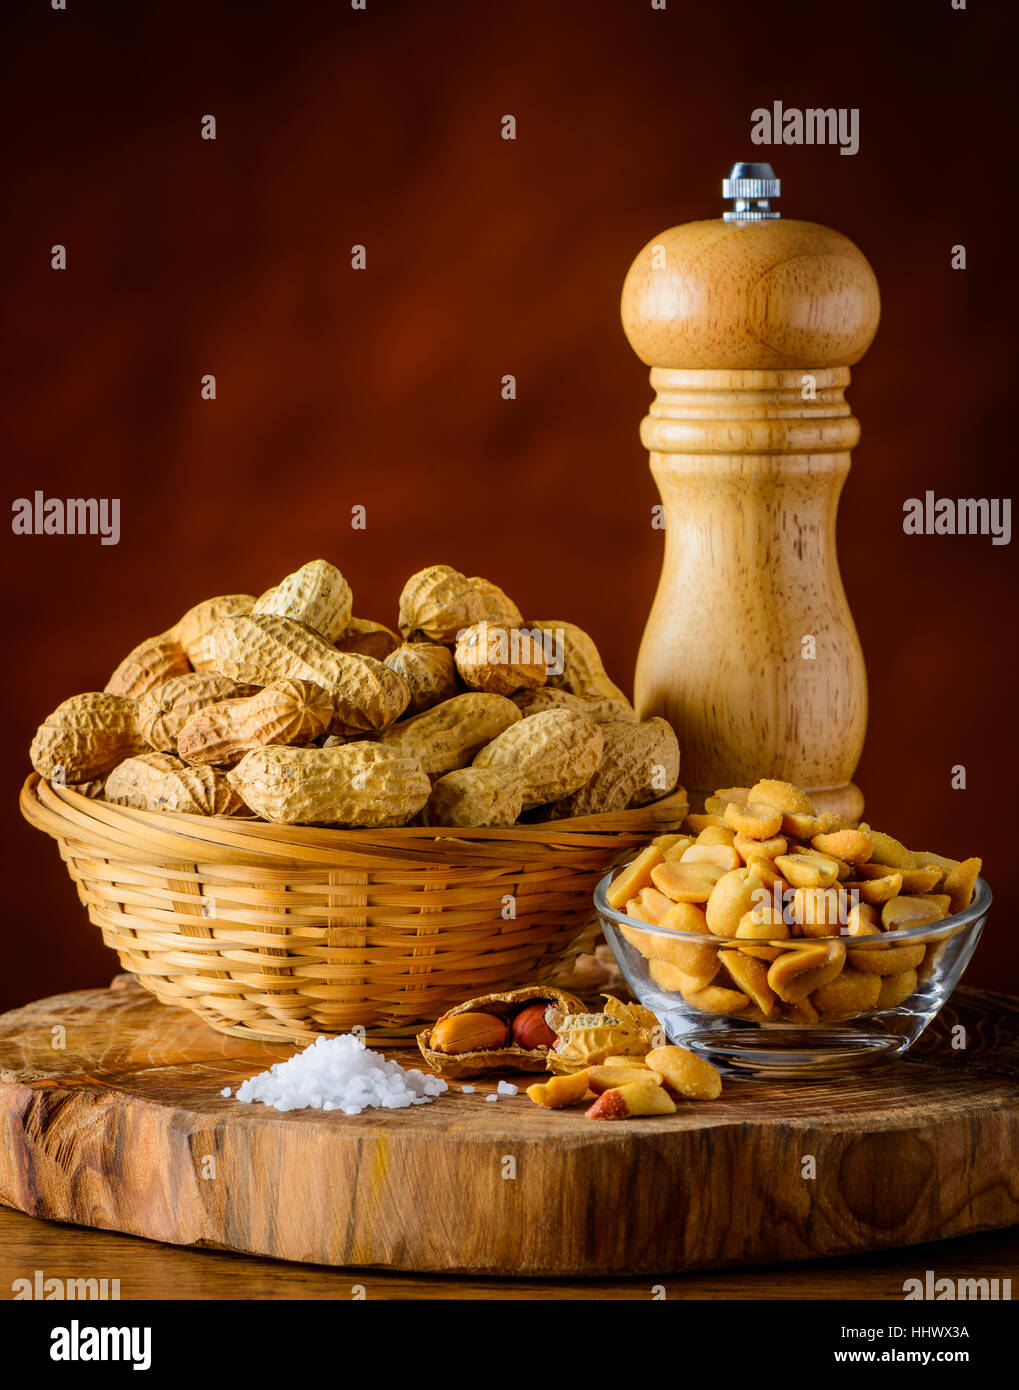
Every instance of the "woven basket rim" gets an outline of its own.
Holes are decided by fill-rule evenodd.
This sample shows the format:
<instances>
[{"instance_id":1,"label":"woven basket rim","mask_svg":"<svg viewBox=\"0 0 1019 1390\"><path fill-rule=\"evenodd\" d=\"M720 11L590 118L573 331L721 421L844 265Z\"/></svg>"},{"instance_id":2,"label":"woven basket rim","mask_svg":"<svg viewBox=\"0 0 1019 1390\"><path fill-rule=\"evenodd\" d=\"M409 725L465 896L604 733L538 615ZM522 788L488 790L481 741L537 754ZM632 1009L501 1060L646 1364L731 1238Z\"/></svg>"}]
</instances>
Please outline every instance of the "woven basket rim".
<instances>
[{"instance_id":1,"label":"woven basket rim","mask_svg":"<svg viewBox=\"0 0 1019 1390\"><path fill-rule=\"evenodd\" d=\"M27 822L55 838L94 846L109 845L119 850L144 845L147 851L181 863L212 857L220 861L285 860L312 863L334 862L338 855L378 852L388 856L396 852L414 862L425 856L449 859L451 852L472 860L494 854L519 856L554 848L597 849L646 838L659 823L676 824L689 804L682 785L658 801L628 810L506 828L395 827L386 829L351 829L323 826L290 826L233 817L209 817L170 811L144 811L90 798L67 787L54 785L32 772L22 787L19 806Z\"/></svg>"}]
</instances>

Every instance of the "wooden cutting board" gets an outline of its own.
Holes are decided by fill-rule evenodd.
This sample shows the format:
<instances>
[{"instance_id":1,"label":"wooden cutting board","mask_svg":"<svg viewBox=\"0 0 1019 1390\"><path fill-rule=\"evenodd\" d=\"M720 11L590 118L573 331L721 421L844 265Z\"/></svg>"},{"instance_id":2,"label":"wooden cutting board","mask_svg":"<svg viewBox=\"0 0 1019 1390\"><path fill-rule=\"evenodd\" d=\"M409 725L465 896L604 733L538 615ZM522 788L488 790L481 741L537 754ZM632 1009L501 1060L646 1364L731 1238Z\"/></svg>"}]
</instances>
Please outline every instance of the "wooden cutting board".
<instances>
[{"instance_id":1,"label":"wooden cutting board","mask_svg":"<svg viewBox=\"0 0 1019 1390\"><path fill-rule=\"evenodd\" d=\"M770 1083L727 1079L722 1100L683 1104L676 1116L613 1123L588 1121L581 1111L545 1112L521 1095L487 1103L493 1082L400 1112L280 1112L223 1098L219 1091L287 1056L291 1049L229 1038L130 985L56 996L0 1017L0 1201L32 1215L187 1245L203 1245L297 1261L420 1271L521 1275L662 1274L700 1267L799 1259L910 1244L1019 1222L1019 1000L961 989L907 1059L837 1082ZM961 1021L968 1032L967 1050L952 1050L950 1029ZM407 1066L421 1061L416 1052L389 1052Z\"/></svg>"}]
</instances>

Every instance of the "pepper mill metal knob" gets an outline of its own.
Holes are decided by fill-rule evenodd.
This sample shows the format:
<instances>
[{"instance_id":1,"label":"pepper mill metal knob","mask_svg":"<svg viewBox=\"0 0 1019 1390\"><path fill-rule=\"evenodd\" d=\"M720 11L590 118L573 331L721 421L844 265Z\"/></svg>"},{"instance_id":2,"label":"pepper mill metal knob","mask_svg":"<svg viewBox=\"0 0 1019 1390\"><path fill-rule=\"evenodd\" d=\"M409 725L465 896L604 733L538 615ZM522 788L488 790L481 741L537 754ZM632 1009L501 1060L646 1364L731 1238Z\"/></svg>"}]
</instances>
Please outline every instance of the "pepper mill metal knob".
<instances>
[{"instance_id":1,"label":"pepper mill metal knob","mask_svg":"<svg viewBox=\"0 0 1019 1390\"><path fill-rule=\"evenodd\" d=\"M621 313L625 334L650 373L656 395L640 431L665 510L665 550L661 580L640 646L634 697L641 717L662 714L680 735L686 786L699 793L777 776L809 789L820 807L857 817L864 798L852 781L866 731L867 695L863 657L839 572L835 544L836 510L860 428L843 396L852 366L864 355L876 332L881 308L877 283L868 261L845 235L817 224L783 218L770 205L781 189L770 165L735 164L722 189L733 205L721 218L676 226L652 239L636 257L624 282Z\"/></svg>"}]
</instances>

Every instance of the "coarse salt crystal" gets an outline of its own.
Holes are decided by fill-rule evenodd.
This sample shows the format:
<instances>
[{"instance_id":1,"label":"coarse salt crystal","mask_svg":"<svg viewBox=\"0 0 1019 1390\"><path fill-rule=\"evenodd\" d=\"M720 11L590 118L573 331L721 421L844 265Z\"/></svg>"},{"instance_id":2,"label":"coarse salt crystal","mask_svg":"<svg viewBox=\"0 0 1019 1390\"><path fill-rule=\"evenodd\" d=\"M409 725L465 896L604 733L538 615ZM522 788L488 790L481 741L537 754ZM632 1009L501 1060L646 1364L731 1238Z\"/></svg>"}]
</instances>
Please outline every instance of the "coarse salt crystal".
<instances>
[{"instance_id":1,"label":"coarse salt crystal","mask_svg":"<svg viewBox=\"0 0 1019 1390\"><path fill-rule=\"evenodd\" d=\"M220 1092L221 1096L225 1097L229 1097L232 1095L232 1091L230 1087L225 1087Z\"/></svg>"},{"instance_id":2,"label":"coarse salt crystal","mask_svg":"<svg viewBox=\"0 0 1019 1390\"><path fill-rule=\"evenodd\" d=\"M498 1101L499 1098L497 1093L490 1093L485 1098L486 1102L494 1103Z\"/></svg>"},{"instance_id":3,"label":"coarse salt crystal","mask_svg":"<svg viewBox=\"0 0 1019 1390\"><path fill-rule=\"evenodd\" d=\"M474 1094L476 1090L475 1086L469 1085L464 1085L461 1089L462 1094Z\"/></svg>"},{"instance_id":4,"label":"coarse salt crystal","mask_svg":"<svg viewBox=\"0 0 1019 1390\"><path fill-rule=\"evenodd\" d=\"M369 1049L356 1036L348 1034L330 1038L321 1037L300 1053L241 1083L235 1097L246 1104L259 1101L280 1111L314 1108L354 1115L368 1108L394 1109L427 1103L448 1089L445 1081L416 1070L407 1070Z\"/></svg>"},{"instance_id":5,"label":"coarse salt crystal","mask_svg":"<svg viewBox=\"0 0 1019 1390\"><path fill-rule=\"evenodd\" d=\"M498 1094L507 1096L516 1095L518 1092L518 1087L510 1083L503 1081L499 1081L497 1088Z\"/></svg>"}]
</instances>

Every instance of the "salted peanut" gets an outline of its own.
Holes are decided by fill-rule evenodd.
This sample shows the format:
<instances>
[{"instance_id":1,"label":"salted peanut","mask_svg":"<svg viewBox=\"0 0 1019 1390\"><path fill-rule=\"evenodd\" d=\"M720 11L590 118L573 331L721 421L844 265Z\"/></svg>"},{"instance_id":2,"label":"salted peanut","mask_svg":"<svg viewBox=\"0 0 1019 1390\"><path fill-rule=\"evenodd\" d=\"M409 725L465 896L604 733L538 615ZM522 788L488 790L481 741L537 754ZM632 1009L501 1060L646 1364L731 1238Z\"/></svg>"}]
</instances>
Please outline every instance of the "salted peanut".
<instances>
[{"instance_id":1,"label":"salted peanut","mask_svg":"<svg viewBox=\"0 0 1019 1390\"><path fill-rule=\"evenodd\" d=\"M781 1015L786 1021L804 1024L818 1023L820 1017L809 996L793 1002L781 1004Z\"/></svg>"},{"instance_id":2,"label":"salted peanut","mask_svg":"<svg viewBox=\"0 0 1019 1390\"><path fill-rule=\"evenodd\" d=\"M745 787L730 787L716 790L713 796L705 799L705 812L724 815L725 805L732 803L742 806L747 806L750 796L750 789Z\"/></svg>"},{"instance_id":3,"label":"salted peanut","mask_svg":"<svg viewBox=\"0 0 1019 1390\"><path fill-rule=\"evenodd\" d=\"M691 837L677 833L668 833L656 837L649 843L660 848L663 854L677 845L681 845L682 850L686 848L693 842Z\"/></svg>"},{"instance_id":4,"label":"salted peanut","mask_svg":"<svg viewBox=\"0 0 1019 1390\"><path fill-rule=\"evenodd\" d=\"M411 692L406 712L411 715L422 712L458 694L460 690L453 656L449 649L437 643L413 642L401 645L384 659L384 664L400 676Z\"/></svg>"},{"instance_id":5,"label":"salted peanut","mask_svg":"<svg viewBox=\"0 0 1019 1390\"><path fill-rule=\"evenodd\" d=\"M563 1108L582 1102L588 1094L587 1071L581 1071L571 1074L553 1077L545 1083L536 1083L526 1088L526 1094L535 1103L546 1108Z\"/></svg>"},{"instance_id":6,"label":"salted peanut","mask_svg":"<svg viewBox=\"0 0 1019 1390\"><path fill-rule=\"evenodd\" d=\"M351 617L345 628L335 640L337 650L370 656L379 661L384 661L402 645L402 638L386 625L370 620Z\"/></svg>"},{"instance_id":7,"label":"salted peanut","mask_svg":"<svg viewBox=\"0 0 1019 1390\"><path fill-rule=\"evenodd\" d=\"M804 792L791 783L772 779L763 779L755 784L750 790L748 800L752 803L765 803L774 807L784 814L803 814L812 816L816 813L813 804Z\"/></svg>"},{"instance_id":8,"label":"salted peanut","mask_svg":"<svg viewBox=\"0 0 1019 1390\"><path fill-rule=\"evenodd\" d=\"M783 815L782 824L782 830L784 834L794 839L802 841L809 841L819 834L826 833L827 823L822 816L797 813L788 813Z\"/></svg>"},{"instance_id":9,"label":"salted peanut","mask_svg":"<svg viewBox=\"0 0 1019 1390\"><path fill-rule=\"evenodd\" d=\"M950 896L952 914L965 910L971 903L977 879L982 867L982 859L974 857L963 861L946 873L943 885L944 891Z\"/></svg>"},{"instance_id":10,"label":"salted peanut","mask_svg":"<svg viewBox=\"0 0 1019 1390\"><path fill-rule=\"evenodd\" d=\"M751 857L765 857L772 859L788 852L788 840L781 835L759 840L748 836L736 834L732 843L738 854L746 861Z\"/></svg>"},{"instance_id":11,"label":"salted peanut","mask_svg":"<svg viewBox=\"0 0 1019 1390\"><path fill-rule=\"evenodd\" d=\"M863 903L879 906L897 895L902 889L902 878L900 873L895 872L876 879L868 880L847 881L844 886L847 891L855 892Z\"/></svg>"},{"instance_id":12,"label":"salted peanut","mask_svg":"<svg viewBox=\"0 0 1019 1390\"><path fill-rule=\"evenodd\" d=\"M784 947L764 945L736 940L733 943L734 948L743 954L764 961L770 962L776 959L781 955Z\"/></svg>"},{"instance_id":13,"label":"salted peanut","mask_svg":"<svg viewBox=\"0 0 1019 1390\"><path fill-rule=\"evenodd\" d=\"M871 977L879 980L880 987L875 1009L882 1010L896 1008L912 995L918 987L918 977L916 969L906 969L895 974Z\"/></svg>"},{"instance_id":14,"label":"salted peanut","mask_svg":"<svg viewBox=\"0 0 1019 1390\"><path fill-rule=\"evenodd\" d=\"M896 869L896 873L901 877L902 885L900 891L904 893L927 893L942 879L942 871L936 867L919 868L913 867ZM880 879L888 875L888 866L872 862L866 862L854 865L857 877L866 880Z\"/></svg>"},{"instance_id":15,"label":"salted peanut","mask_svg":"<svg viewBox=\"0 0 1019 1390\"><path fill-rule=\"evenodd\" d=\"M676 902L706 903L714 887L725 871L713 863L681 863L665 862L652 869L651 876L654 886Z\"/></svg>"},{"instance_id":16,"label":"salted peanut","mask_svg":"<svg viewBox=\"0 0 1019 1390\"><path fill-rule=\"evenodd\" d=\"M811 844L814 849L833 858L849 863L856 864L868 861L873 853L874 845L873 836L865 831L847 828L817 835L812 838Z\"/></svg>"},{"instance_id":17,"label":"salted peanut","mask_svg":"<svg viewBox=\"0 0 1019 1390\"><path fill-rule=\"evenodd\" d=\"M545 644L551 642L562 654L562 672L549 672L548 683L585 699L610 699L629 704L626 695L607 675L596 645L588 633L574 624L559 620L532 620L525 626L549 634Z\"/></svg>"},{"instance_id":18,"label":"salted peanut","mask_svg":"<svg viewBox=\"0 0 1019 1390\"><path fill-rule=\"evenodd\" d=\"M680 993L685 997L705 987L705 982L698 977L689 975L678 967L670 962L655 958L649 958L648 973L654 984L669 992ZM623 929L624 934L628 934L627 929Z\"/></svg>"},{"instance_id":19,"label":"salted peanut","mask_svg":"<svg viewBox=\"0 0 1019 1390\"><path fill-rule=\"evenodd\" d=\"M850 967L841 971L837 978L812 992L811 1000L821 1017L828 1020L846 1019L874 1008L880 993L880 980L877 975L865 974Z\"/></svg>"},{"instance_id":20,"label":"salted peanut","mask_svg":"<svg viewBox=\"0 0 1019 1390\"><path fill-rule=\"evenodd\" d=\"M881 930L878 912L875 907L863 902L857 902L849 910L847 917L847 928L849 936L857 936L878 934Z\"/></svg>"},{"instance_id":21,"label":"salted peanut","mask_svg":"<svg viewBox=\"0 0 1019 1390\"><path fill-rule=\"evenodd\" d=\"M924 925L942 920L945 915L937 906L922 898L905 896L900 895L886 902L881 909L881 918L883 929L890 931Z\"/></svg>"},{"instance_id":22,"label":"salted peanut","mask_svg":"<svg viewBox=\"0 0 1019 1390\"><path fill-rule=\"evenodd\" d=\"M104 687L104 693L138 699L157 686L176 676L186 674L191 668L187 655L174 636L168 632L146 640L134 648L117 667Z\"/></svg>"},{"instance_id":23,"label":"salted peanut","mask_svg":"<svg viewBox=\"0 0 1019 1390\"><path fill-rule=\"evenodd\" d=\"M720 953L721 962L728 972L735 986L749 997L760 1010L765 1018L770 1017L775 1008L776 997L767 980L768 968L763 961L747 955L737 950L725 950Z\"/></svg>"},{"instance_id":24,"label":"salted peanut","mask_svg":"<svg viewBox=\"0 0 1019 1390\"><path fill-rule=\"evenodd\" d=\"M860 830L871 835L875 846L870 857L873 862L895 869L913 868L913 855L900 841L883 832L873 830L870 826L861 822Z\"/></svg>"},{"instance_id":25,"label":"salted peanut","mask_svg":"<svg viewBox=\"0 0 1019 1390\"><path fill-rule=\"evenodd\" d=\"M510 629L522 627L524 619L519 608L497 584L482 577L471 577L466 581L481 597L484 607L483 617L491 624Z\"/></svg>"},{"instance_id":26,"label":"salted peanut","mask_svg":"<svg viewBox=\"0 0 1019 1390\"><path fill-rule=\"evenodd\" d=\"M841 922L847 913L844 894L834 887L824 888L797 888L793 894L789 907L791 919L802 929L802 935L806 937L825 937L839 934Z\"/></svg>"},{"instance_id":27,"label":"salted peanut","mask_svg":"<svg viewBox=\"0 0 1019 1390\"><path fill-rule=\"evenodd\" d=\"M422 823L429 826L474 828L481 827L501 827L513 825L520 816L523 800L523 786L519 779L501 770L466 767L448 772L434 781L429 799L421 813Z\"/></svg>"},{"instance_id":28,"label":"salted peanut","mask_svg":"<svg viewBox=\"0 0 1019 1390\"><path fill-rule=\"evenodd\" d=\"M585 1113L588 1118L605 1120L624 1119L644 1115L676 1114L676 1104L660 1085L646 1081L638 1081L605 1091Z\"/></svg>"},{"instance_id":29,"label":"salted peanut","mask_svg":"<svg viewBox=\"0 0 1019 1390\"><path fill-rule=\"evenodd\" d=\"M609 906L617 910L622 910L629 899L635 896L642 888L651 886L651 871L663 862L662 849L656 844L652 843L645 848L632 863L625 867L610 884L606 894L606 901Z\"/></svg>"},{"instance_id":30,"label":"salted peanut","mask_svg":"<svg viewBox=\"0 0 1019 1390\"><path fill-rule=\"evenodd\" d=\"M874 975L886 976L910 969L916 969L923 960L926 948L923 943L892 947L876 946L870 949L857 948L848 950L848 961L855 969Z\"/></svg>"},{"instance_id":31,"label":"salted peanut","mask_svg":"<svg viewBox=\"0 0 1019 1390\"><path fill-rule=\"evenodd\" d=\"M636 1059L630 1058L623 1064L610 1065L605 1064L588 1067L582 1075L586 1075L587 1087L598 1096L606 1091L623 1085L644 1082L659 1086L661 1082L657 1073L648 1066L640 1064Z\"/></svg>"},{"instance_id":32,"label":"salted peanut","mask_svg":"<svg viewBox=\"0 0 1019 1390\"><path fill-rule=\"evenodd\" d=\"M791 854L777 857L774 862L776 868L794 888L828 888L838 881L838 864L824 856L812 857Z\"/></svg>"},{"instance_id":33,"label":"salted peanut","mask_svg":"<svg viewBox=\"0 0 1019 1390\"><path fill-rule=\"evenodd\" d=\"M698 835L704 830L710 827L728 828L721 814L707 814L689 813L684 822L684 827L694 835Z\"/></svg>"},{"instance_id":34,"label":"salted peanut","mask_svg":"<svg viewBox=\"0 0 1019 1390\"><path fill-rule=\"evenodd\" d=\"M939 878L932 887L936 889L940 889L949 870L958 867L959 861L935 854L928 851L915 851L913 855L913 865L917 868L937 868L940 872Z\"/></svg>"},{"instance_id":35,"label":"salted peanut","mask_svg":"<svg viewBox=\"0 0 1019 1390\"><path fill-rule=\"evenodd\" d=\"M431 1051L455 1055L470 1052L502 1049L508 1043L508 1025L506 1019L481 1011L471 1011L441 1018L431 1029L428 1045Z\"/></svg>"},{"instance_id":36,"label":"salted peanut","mask_svg":"<svg viewBox=\"0 0 1019 1390\"><path fill-rule=\"evenodd\" d=\"M712 845L733 846L735 838L734 832L728 828L711 826L703 830L697 837L696 843L700 845Z\"/></svg>"},{"instance_id":37,"label":"salted peanut","mask_svg":"<svg viewBox=\"0 0 1019 1390\"><path fill-rule=\"evenodd\" d=\"M722 1080L719 1071L703 1058L686 1049L675 1046L668 1046L651 1050L645 1058L645 1064L659 1076L667 1089L677 1095L692 1099L716 1099L722 1092Z\"/></svg>"},{"instance_id":38,"label":"salted peanut","mask_svg":"<svg viewBox=\"0 0 1019 1390\"><path fill-rule=\"evenodd\" d=\"M836 876L838 881L845 881L849 879L851 872L851 867L847 862L822 853L810 846L796 845L790 849L790 854L802 860L806 860L820 864L826 869L830 863L836 866Z\"/></svg>"},{"instance_id":39,"label":"salted peanut","mask_svg":"<svg viewBox=\"0 0 1019 1390\"><path fill-rule=\"evenodd\" d=\"M669 910L674 905L671 900L654 888L649 887L641 890L639 894L628 901L625 908L627 915L651 924L658 925Z\"/></svg>"},{"instance_id":40,"label":"salted peanut","mask_svg":"<svg viewBox=\"0 0 1019 1390\"><path fill-rule=\"evenodd\" d=\"M621 927L622 935L649 960L656 959L675 966L688 977L691 989L711 983L719 968L716 949L711 941L704 915L700 908L690 903L670 904L670 908L657 924L672 931L708 936L709 940L703 945L679 939L673 939L660 933L641 932L631 928Z\"/></svg>"},{"instance_id":41,"label":"salted peanut","mask_svg":"<svg viewBox=\"0 0 1019 1390\"><path fill-rule=\"evenodd\" d=\"M789 886L775 867L774 860L764 856L749 855L746 860L746 867L751 875L759 879L764 886L770 890L774 889L776 885L784 892Z\"/></svg>"},{"instance_id":42,"label":"salted peanut","mask_svg":"<svg viewBox=\"0 0 1019 1390\"><path fill-rule=\"evenodd\" d=\"M683 852L679 862L683 864L707 864L714 865L724 871L734 870L741 866L741 860L732 845L704 843L699 841Z\"/></svg>"},{"instance_id":43,"label":"salted peanut","mask_svg":"<svg viewBox=\"0 0 1019 1390\"><path fill-rule=\"evenodd\" d=\"M795 1003L835 978L843 968L846 956L845 947L838 940L816 941L806 946L789 948L768 969L768 984L778 997L786 1003Z\"/></svg>"},{"instance_id":44,"label":"salted peanut","mask_svg":"<svg viewBox=\"0 0 1019 1390\"><path fill-rule=\"evenodd\" d=\"M725 808L724 817L726 823L734 832L752 839L765 840L777 835L782 825L783 816L779 809L764 802L751 801L745 807L733 802L728 803Z\"/></svg>"},{"instance_id":45,"label":"salted peanut","mask_svg":"<svg viewBox=\"0 0 1019 1390\"><path fill-rule=\"evenodd\" d=\"M740 940L780 940L788 938L790 934L789 928L782 911L776 907L759 904L740 918L734 936Z\"/></svg>"},{"instance_id":46,"label":"salted peanut","mask_svg":"<svg viewBox=\"0 0 1019 1390\"><path fill-rule=\"evenodd\" d=\"M732 869L723 875L713 887L705 909L705 917L709 931L715 936L732 937L736 935L739 924L744 915L752 911L763 889L763 884L744 867Z\"/></svg>"},{"instance_id":47,"label":"salted peanut","mask_svg":"<svg viewBox=\"0 0 1019 1390\"><path fill-rule=\"evenodd\" d=\"M941 917L948 917L951 913L951 898L949 894L928 893L915 895L915 901L928 903L939 912Z\"/></svg>"},{"instance_id":48,"label":"salted peanut","mask_svg":"<svg viewBox=\"0 0 1019 1390\"><path fill-rule=\"evenodd\" d=\"M740 991L717 986L713 984L696 990L682 990L684 1002L701 1011L719 1015L737 1014L746 1009L751 1002L748 996Z\"/></svg>"}]
</instances>

